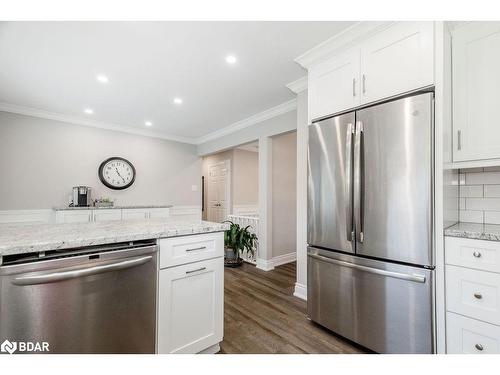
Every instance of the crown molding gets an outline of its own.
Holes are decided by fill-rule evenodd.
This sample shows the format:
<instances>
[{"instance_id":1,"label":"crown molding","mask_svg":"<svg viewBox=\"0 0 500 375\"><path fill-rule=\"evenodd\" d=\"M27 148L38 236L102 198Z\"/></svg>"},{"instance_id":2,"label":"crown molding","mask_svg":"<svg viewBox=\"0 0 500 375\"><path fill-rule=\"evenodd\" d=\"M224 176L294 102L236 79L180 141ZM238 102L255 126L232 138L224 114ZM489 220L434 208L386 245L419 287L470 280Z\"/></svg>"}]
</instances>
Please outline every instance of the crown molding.
<instances>
[{"instance_id":1,"label":"crown molding","mask_svg":"<svg viewBox=\"0 0 500 375\"><path fill-rule=\"evenodd\" d=\"M24 115L63 122L71 124L91 127L109 130L155 138L191 144L195 144L195 139L186 137L175 136L153 131L131 127L129 126L92 120L85 118L57 113L34 108L10 104L8 103L0 103L0 111Z\"/></svg>"},{"instance_id":2,"label":"crown molding","mask_svg":"<svg viewBox=\"0 0 500 375\"><path fill-rule=\"evenodd\" d=\"M361 21L345 29L299 56L294 61L307 69L313 65L339 52L340 50L345 49L355 44L377 32L381 31L395 22L381 21Z\"/></svg>"},{"instance_id":3,"label":"crown molding","mask_svg":"<svg viewBox=\"0 0 500 375\"><path fill-rule=\"evenodd\" d=\"M296 94L298 94L303 91L307 90L308 86L308 79L307 75L305 76L300 78L286 85L286 87Z\"/></svg>"},{"instance_id":4,"label":"crown molding","mask_svg":"<svg viewBox=\"0 0 500 375\"><path fill-rule=\"evenodd\" d=\"M219 138L267 120L286 113L295 110L297 107L296 98L266 110L234 123L226 127L203 136L196 139L195 144L199 145L206 142Z\"/></svg>"}]
</instances>

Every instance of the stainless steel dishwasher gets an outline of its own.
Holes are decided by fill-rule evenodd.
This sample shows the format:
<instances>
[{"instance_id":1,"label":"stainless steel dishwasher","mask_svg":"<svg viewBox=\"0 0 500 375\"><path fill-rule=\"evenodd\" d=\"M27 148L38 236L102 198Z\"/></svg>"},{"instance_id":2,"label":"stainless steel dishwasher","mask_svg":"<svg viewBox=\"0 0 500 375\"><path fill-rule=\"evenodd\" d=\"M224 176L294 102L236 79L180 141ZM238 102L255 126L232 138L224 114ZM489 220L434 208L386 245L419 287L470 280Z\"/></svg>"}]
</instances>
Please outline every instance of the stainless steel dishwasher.
<instances>
[{"instance_id":1,"label":"stainless steel dishwasher","mask_svg":"<svg viewBox=\"0 0 500 375\"><path fill-rule=\"evenodd\" d=\"M0 268L0 342L48 342L50 353L155 353L156 312L157 258L156 241L137 241L106 246L98 246L36 254L5 256L3 264Z\"/></svg>"}]
</instances>

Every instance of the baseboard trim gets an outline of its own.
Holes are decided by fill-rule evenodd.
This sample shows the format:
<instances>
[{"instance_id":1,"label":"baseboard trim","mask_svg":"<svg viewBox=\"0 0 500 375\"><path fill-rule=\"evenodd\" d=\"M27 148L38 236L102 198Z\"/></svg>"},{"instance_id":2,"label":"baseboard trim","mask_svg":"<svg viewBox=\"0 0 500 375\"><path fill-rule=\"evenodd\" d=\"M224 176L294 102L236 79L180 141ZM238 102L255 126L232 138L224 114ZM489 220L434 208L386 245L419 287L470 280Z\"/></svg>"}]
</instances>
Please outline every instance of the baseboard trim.
<instances>
[{"instance_id":1,"label":"baseboard trim","mask_svg":"<svg viewBox=\"0 0 500 375\"><path fill-rule=\"evenodd\" d=\"M307 300L307 286L303 284L297 283L295 283L295 290L293 294L296 297L305 300Z\"/></svg>"},{"instance_id":2,"label":"baseboard trim","mask_svg":"<svg viewBox=\"0 0 500 375\"><path fill-rule=\"evenodd\" d=\"M296 252L285 254L284 254L273 258L269 260L261 259L258 258L256 263L256 267L261 270L268 271L272 270L276 267L285 264L296 261Z\"/></svg>"}]
</instances>

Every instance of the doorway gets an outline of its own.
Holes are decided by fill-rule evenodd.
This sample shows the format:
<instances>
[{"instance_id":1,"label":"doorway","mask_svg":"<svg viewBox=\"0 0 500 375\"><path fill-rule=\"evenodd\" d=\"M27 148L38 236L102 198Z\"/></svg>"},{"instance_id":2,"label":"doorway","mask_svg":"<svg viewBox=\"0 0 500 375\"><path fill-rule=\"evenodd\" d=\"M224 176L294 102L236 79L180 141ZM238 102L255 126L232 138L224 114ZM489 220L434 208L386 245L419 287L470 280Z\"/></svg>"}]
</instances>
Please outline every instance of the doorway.
<instances>
[{"instance_id":1,"label":"doorway","mask_svg":"<svg viewBox=\"0 0 500 375\"><path fill-rule=\"evenodd\" d=\"M231 170L230 159L225 159L227 160L208 165L208 197L207 202L208 210L207 217L209 221L216 222L220 222L225 221L230 212L230 187L231 175L230 177Z\"/></svg>"}]
</instances>

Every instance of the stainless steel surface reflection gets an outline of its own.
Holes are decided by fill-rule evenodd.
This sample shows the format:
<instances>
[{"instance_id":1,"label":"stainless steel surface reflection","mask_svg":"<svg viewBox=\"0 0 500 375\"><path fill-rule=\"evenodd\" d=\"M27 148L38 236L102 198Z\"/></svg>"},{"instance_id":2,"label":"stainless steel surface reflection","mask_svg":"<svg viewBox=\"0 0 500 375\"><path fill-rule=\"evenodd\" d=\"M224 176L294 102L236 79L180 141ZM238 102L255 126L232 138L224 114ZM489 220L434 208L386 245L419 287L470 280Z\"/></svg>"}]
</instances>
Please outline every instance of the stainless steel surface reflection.
<instances>
[{"instance_id":1,"label":"stainless steel surface reflection","mask_svg":"<svg viewBox=\"0 0 500 375\"><path fill-rule=\"evenodd\" d=\"M157 246L145 246L131 249L73 256L0 267L0 340L49 342L50 353L155 353Z\"/></svg>"}]
</instances>

